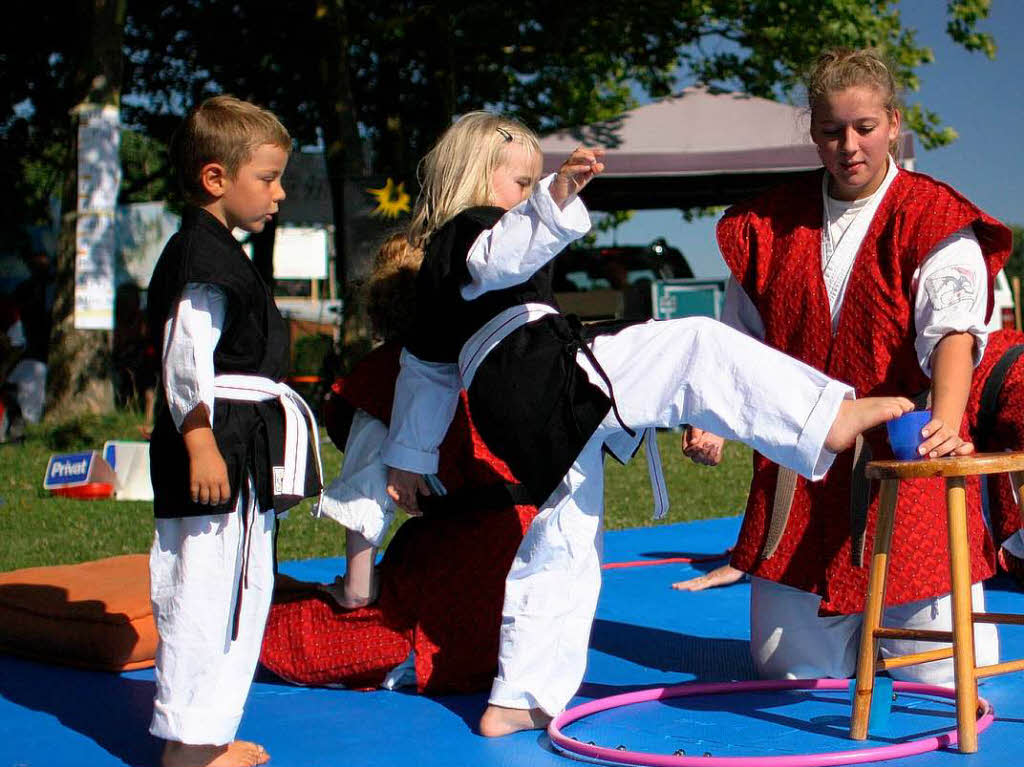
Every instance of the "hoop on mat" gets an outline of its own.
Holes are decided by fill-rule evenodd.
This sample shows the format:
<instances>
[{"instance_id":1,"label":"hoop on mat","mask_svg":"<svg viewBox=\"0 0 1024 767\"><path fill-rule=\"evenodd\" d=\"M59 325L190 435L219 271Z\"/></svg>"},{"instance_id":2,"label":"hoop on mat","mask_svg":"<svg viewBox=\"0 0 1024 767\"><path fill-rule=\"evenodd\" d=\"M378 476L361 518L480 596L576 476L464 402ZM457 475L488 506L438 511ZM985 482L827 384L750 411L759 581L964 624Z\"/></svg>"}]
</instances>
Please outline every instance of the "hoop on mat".
<instances>
[{"instance_id":1,"label":"hoop on mat","mask_svg":"<svg viewBox=\"0 0 1024 767\"><path fill-rule=\"evenodd\" d=\"M692 683L643 690L597 699L567 710L552 720L548 727L549 739L558 749L583 756L621 764L660 767L828 767L886 760L919 754L957 744L956 728L944 734L903 743L852 750L799 755L749 757L679 756L630 751L585 744L568 737L561 732L562 727L595 713L636 703L690 696L744 692L807 689L827 690L848 689L849 679L805 679L801 680L766 680L696 684ZM952 689L919 683L894 681L894 689L903 692L925 694L954 699L956 694ZM994 712L987 700L978 697L980 713L977 723L977 732L982 733L994 720Z\"/></svg>"},{"instance_id":2,"label":"hoop on mat","mask_svg":"<svg viewBox=\"0 0 1024 767\"><path fill-rule=\"evenodd\" d=\"M602 570L662 565L667 564L695 564L712 562L727 559L734 549L730 548L719 554L663 558L663 559L628 561L604 563L601 567Z\"/></svg>"}]
</instances>

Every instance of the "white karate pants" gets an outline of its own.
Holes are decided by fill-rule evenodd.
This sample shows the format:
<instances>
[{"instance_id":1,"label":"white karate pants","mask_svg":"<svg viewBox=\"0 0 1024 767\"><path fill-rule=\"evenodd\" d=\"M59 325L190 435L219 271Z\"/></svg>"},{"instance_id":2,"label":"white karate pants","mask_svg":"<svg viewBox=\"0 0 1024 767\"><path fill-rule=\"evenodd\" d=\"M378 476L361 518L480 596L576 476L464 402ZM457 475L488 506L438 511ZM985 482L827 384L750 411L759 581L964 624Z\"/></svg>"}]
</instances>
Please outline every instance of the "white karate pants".
<instances>
[{"instance_id":1,"label":"white karate pants","mask_svg":"<svg viewBox=\"0 0 1024 767\"><path fill-rule=\"evenodd\" d=\"M239 506L234 513L156 520L156 534L150 556L151 598L159 637L155 670L156 692L150 732L159 738L195 745L224 745L235 738L256 667L273 590L273 555L274 511L261 513L254 498L245 510L250 524L243 537L243 494L239 494ZM240 577L244 578L238 637L232 642L232 626ZM243 559L247 550L248 563L243 574Z\"/></svg>"},{"instance_id":2,"label":"white karate pants","mask_svg":"<svg viewBox=\"0 0 1024 767\"><path fill-rule=\"evenodd\" d=\"M345 457L339 476L326 486L314 513L318 517L326 517L361 535L373 546L381 547L394 517L394 503L387 492L388 467L384 464L381 455L381 447L388 432L387 425L358 408L354 414L344 451Z\"/></svg>"},{"instance_id":3,"label":"white karate pants","mask_svg":"<svg viewBox=\"0 0 1024 767\"><path fill-rule=\"evenodd\" d=\"M853 396L852 389L811 368L717 322L702 317L646 323L595 339L591 348L613 385L615 400L624 421L633 428L671 427L686 423L750 445L774 461L817 479L824 474L835 457L822 447L843 399ZM622 446L627 437L611 411L528 529L507 577L499 651L499 670L489 699L492 704L512 708L539 708L552 715L564 709L583 679L590 633L599 593L603 495L602 444ZM577 357L595 385L606 388L582 353Z\"/></svg>"},{"instance_id":4,"label":"white karate pants","mask_svg":"<svg viewBox=\"0 0 1024 767\"><path fill-rule=\"evenodd\" d=\"M862 622L861 614L822 617L818 615L820 596L767 580L752 576L750 610L751 651L758 674L763 677L778 679L822 678L848 678L855 674ZM947 595L886 608L883 615L883 625L900 628L950 631L952 624L952 598ZM952 658L890 670L890 675L898 680L952 687L954 675ZM979 624L974 627L975 655L980 665L996 664L999 657L999 640L995 624ZM899 639L882 639L878 644L884 658L936 649L948 644ZM982 612L985 608L984 591L981 582L972 585L973 611Z\"/></svg>"}]
</instances>

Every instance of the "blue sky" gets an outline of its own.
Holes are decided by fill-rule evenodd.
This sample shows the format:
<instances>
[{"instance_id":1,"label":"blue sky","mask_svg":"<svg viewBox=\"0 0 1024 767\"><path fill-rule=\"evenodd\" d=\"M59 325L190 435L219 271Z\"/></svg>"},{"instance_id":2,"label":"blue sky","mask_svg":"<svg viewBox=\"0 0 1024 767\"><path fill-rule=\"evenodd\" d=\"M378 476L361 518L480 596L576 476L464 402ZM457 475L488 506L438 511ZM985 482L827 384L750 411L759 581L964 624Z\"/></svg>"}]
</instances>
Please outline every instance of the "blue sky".
<instances>
[{"instance_id":1,"label":"blue sky","mask_svg":"<svg viewBox=\"0 0 1024 767\"><path fill-rule=\"evenodd\" d=\"M916 29L918 42L933 49L936 61L919 69L921 91L905 94L909 103L920 102L957 130L960 137L949 146L927 152L916 142L916 169L951 184L981 207L1004 222L1024 225L1024 153L1020 145L1024 138L1024 1L994 0L990 16L979 28L994 35L999 49L994 61L981 54L967 52L949 40L945 32L945 3L938 0L903 0L899 5L904 25ZM714 241L714 219L706 219L688 225L677 211L636 212L633 220L618 228L617 239L620 244L644 244L662 235L686 254L697 276L721 276L727 273ZM598 242L611 242L611 234L603 236Z\"/></svg>"}]
</instances>

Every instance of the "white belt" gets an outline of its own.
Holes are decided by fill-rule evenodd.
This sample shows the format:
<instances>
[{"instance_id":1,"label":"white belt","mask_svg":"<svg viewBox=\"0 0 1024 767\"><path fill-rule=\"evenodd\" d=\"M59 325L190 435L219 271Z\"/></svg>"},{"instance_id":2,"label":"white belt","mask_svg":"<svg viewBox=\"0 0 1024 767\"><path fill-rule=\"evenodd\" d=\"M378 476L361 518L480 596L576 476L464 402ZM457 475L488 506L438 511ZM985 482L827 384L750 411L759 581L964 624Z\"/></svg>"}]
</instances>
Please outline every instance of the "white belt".
<instances>
[{"instance_id":1,"label":"white belt","mask_svg":"<svg viewBox=\"0 0 1024 767\"><path fill-rule=\"evenodd\" d=\"M459 356L458 363L463 388L468 389L479 366L490 351L515 330L548 314L556 314L557 310L546 304L528 303L511 307L501 312L486 323L465 342Z\"/></svg>"},{"instance_id":2,"label":"white belt","mask_svg":"<svg viewBox=\"0 0 1024 767\"><path fill-rule=\"evenodd\" d=\"M644 428L644 439L650 483L652 488L654 505L653 514L653 519L660 520L666 516L670 506L669 497L664 477L660 453L656 437L656 431L654 427Z\"/></svg>"},{"instance_id":3,"label":"white belt","mask_svg":"<svg viewBox=\"0 0 1024 767\"><path fill-rule=\"evenodd\" d=\"M287 385L264 377L240 374L222 374L215 377L215 397L223 399L250 402L279 400L285 416L285 446L283 467L273 466L274 495L305 496L305 478L310 434L313 439L318 477L323 487L323 474L320 454L319 431L315 417L308 405L298 394Z\"/></svg>"}]
</instances>

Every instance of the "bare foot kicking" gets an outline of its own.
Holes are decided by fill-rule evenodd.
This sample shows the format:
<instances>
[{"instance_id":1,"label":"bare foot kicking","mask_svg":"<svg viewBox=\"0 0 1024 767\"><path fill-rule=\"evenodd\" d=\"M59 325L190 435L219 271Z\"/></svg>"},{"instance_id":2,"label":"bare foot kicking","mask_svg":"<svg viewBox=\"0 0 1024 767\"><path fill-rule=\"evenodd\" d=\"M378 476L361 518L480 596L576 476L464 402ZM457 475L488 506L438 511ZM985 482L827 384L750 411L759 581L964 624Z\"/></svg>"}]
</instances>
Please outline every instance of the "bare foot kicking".
<instances>
[{"instance_id":1,"label":"bare foot kicking","mask_svg":"<svg viewBox=\"0 0 1024 767\"><path fill-rule=\"evenodd\" d=\"M741 579L745 575L743 571L726 564L700 576L671 584L673 589L685 591L698 591L721 586L729 585Z\"/></svg>"},{"instance_id":2,"label":"bare foot kicking","mask_svg":"<svg viewBox=\"0 0 1024 767\"><path fill-rule=\"evenodd\" d=\"M825 448L831 452L838 453L854 445L856 438L860 433L900 416L914 409L913 403L904 397L867 397L862 399L842 401L837 415L829 431L825 441Z\"/></svg>"},{"instance_id":3,"label":"bare foot kicking","mask_svg":"<svg viewBox=\"0 0 1024 767\"><path fill-rule=\"evenodd\" d=\"M487 737L499 737L526 730L545 729L553 718L545 713L540 708L526 709L516 709L493 705L489 705L482 716L479 725L480 734Z\"/></svg>"},{"instance_id":4,"label":"bare foot kicking","mask_svg":"<svg viewBox=\"0 0 1024 767\"><path fill-rule=\"evenodd\" d=\"M379 597L379 583L375 577L371 585L369 595L360 594L349 588L347 580L339 575L333 583L321 585L321 589L329 595L343 610L354 610L366 607L376 602Z\"/></svg>"},{"instance_id":5,"label":"bare foot kicking","mask_svg":"<svg viewBox=\"0 0 1024 767\"><path fill-rule=\"evenodd\" d=\"M172 741L166 741L161 760L162 767L253 767L267 763L271 757L261 745L245 741L234 741L225 745L193 745Z\"/></svg>"}]
</instances>

